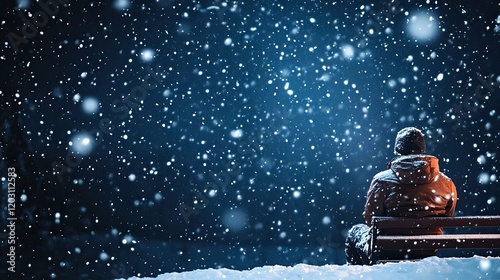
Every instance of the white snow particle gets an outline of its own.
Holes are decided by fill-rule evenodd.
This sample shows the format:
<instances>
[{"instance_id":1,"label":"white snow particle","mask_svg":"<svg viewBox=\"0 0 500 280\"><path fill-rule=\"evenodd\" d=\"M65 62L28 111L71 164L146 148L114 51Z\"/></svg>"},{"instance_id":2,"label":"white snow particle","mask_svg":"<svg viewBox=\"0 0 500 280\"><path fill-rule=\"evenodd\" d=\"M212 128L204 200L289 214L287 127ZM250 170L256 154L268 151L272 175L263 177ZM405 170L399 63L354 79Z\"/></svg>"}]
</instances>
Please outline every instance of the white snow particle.
<instances>
[{"instance_id":1,"label":"white snow particle","mask_svg":"<svg viewBox=\"0 0 500 280\"><path fill-rule=\"evenodd\" d=\"M94 146L94 142L91 135L87 133L82 132L77 134L72 137L70 142L69 143L69 144L71 151L75 152L83 156L90 154Z\"/></svg>"},{"instance_id":2,"label":"white snow particle","mask_svg":"<svg viewBox=\"0 0 500 280\"><path fill-rule=\"evenodd\" d=\"M480 155L477 159L477 162L482 165L484 165L486 162L486 157L484 155Z\"/></svg>"},{"instance_id":3,"label":"white snow particle","mask_svg":"<svg viewBox=\"0 0 500 280\"><path fill-rule=\"evenodd\" d=\"M149 62L153 60L155 54L154 50L150 49L144 49L141 53L141 59L145 62Z\"/></svg>"},{"instance_id":4,"label":"white snow particle","mask_svg":"<svg viewBox=\"0 0 500 280\"><path fill-rule=\"evenodd\" d=\"M236 130L232 130L230 134L231 134L231 137L237 139L242 137L243 135L243 130L241 129L234 129Z\"/></svg>"},{"instance_id":5,"label":"white snow particle","mask_svg":"<svg viewBox=\"0 0 500 280\"><path fill-rule=\"evenodd\" d=\"M438 30L438 23L435 16L429 12L418 12L411 16L408 25L408 31L411 36L418 41L427 41L433 39L437 34Z\"/></svg>"},{"instance_id":6,"label":"white snow particle","mask_svg":"<svg viewBox=\"0 0 500 280\"><path fill-rule=\"evenodd\" d=\"M131 4L130 1L131 0L115 0L113 4L113 7L118 10L124 10L129 8Z\"/></svg>"},{"instance_id":7,"label":"white snow particle","mask_svg":"<svg viewBox=\"0 0 500 280\"><path fill-rule=\"evenodd\" d=\"M299 198L301 196L301 192L296 190L296 191L293 192L293 197L295 198Z\"/></svg>"},{"instance_id":8,"label":"white snow particle","mask_svg":"<svg viewBox=\"0 0 500 280\"><path fill-rule=\"evenodd\" d=\"M109 259L109 255L105 252L101 252L99 257L101 261L107 261Z\"/></svg>"},{"instance_id":9,"label":"white snow particle","mask_svg":"<svg viewBox=\"0 0 500 280\"><path fill-rule=\"evenodd\" d=\"M85 113L89 114L93 114L97 112L99 109L99 102L96 98L90 97L88 97L84 99L82 103L82 107ZM76 96L75 94L74 101ZM79 100L79 97L78 98Z\"/></svg>"},{"instance_id":10,"label":"white snow particle","mask_svg":"<svg viewBox=\"0 0 500 280\"><path fill-rule=\"evenodd\" d=\"M341 48L343 57L348 59L352 59L354 57L355 51L355 50L353 46L348 44L343 44Z\"/></svg>"},{"instance_id":11,"label":"white snow particle","mask_svg":"<svg viewBox=\"0 0 500 280\"><path fill-rule=\"evenodd\" d=\"M130 174L128 177L128 179L132 182L136 180L136 175L134 174Z\"/></svg>"},{"instance_id":12,"label":"white snow particle","mask_svg":"<svg viewBox=\"0 0 500 280\"><path fill-rule=\"evenodd\" d=\"M481 172L478 176L478 181L480 184L485 185L489 183L490 181L490 175L486 172Z\"/></svg>"},{"instance_id":13,"label":"white snow particle","mask_svg":"<svg viewBox=\"0 0 500 280\"><path fill-rule=\"evenodd\" d=\"M161 193L156 193L154 198L155 198L156 201L159 201L163 199L163 195L162 197Z\"/></svg>"}]
</instances>

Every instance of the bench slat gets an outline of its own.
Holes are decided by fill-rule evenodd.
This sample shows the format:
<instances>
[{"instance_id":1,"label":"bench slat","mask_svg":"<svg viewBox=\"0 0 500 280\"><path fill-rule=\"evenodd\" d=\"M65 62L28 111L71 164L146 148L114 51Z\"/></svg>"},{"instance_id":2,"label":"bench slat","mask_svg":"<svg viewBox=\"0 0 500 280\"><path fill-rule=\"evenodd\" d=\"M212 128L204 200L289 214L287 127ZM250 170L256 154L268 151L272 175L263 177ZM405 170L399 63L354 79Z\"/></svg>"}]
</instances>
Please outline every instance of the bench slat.
<instances>
[{"instance_id":1,"label":"bench slat","mask_svg":"<svg viewBox=\"0 0 500 280\"><path fill-rule=\"evenodd\" d=\"M436 217L414 218L385 217L379 217L373 217L373 221L377 228L415 228L422 227L420 228L437 227L496 227L500 226L500 216L476 216L454 217Z\"/></svg>"},{"instance_id":2,"label":"bench slat","mask_svg":"<svg viewBox=\"0 0 500 280\"><path fill-rule=\"evenodd\" d=\"M406 249L425 249L448 248L465 248L469 249L494 248L500 248L500 234L450 234L448 235L427 235L405 236L378 236L377 238L376 245L378 250L399 249L403 248Z\"/></svg>"},{"instance_id":3,"label":"bench slat","mask_svg":"<svg viewBox=\"0 0 500 280\"><path fill-rule=\"evenodd\" d=\"M375 264L380 261L379 258L381 251L386 251L400 249L405 250L448 249L500 249L500 234L469 233L463 234L421 235L380 235L380 230L387 229L404 229L427 228L460 228L490 227L500 231L500 216L472 216L450 217L434 217L416 218L394 217L377 216L372 219L373 228L371 244L370 245L372 252L370 259L370 264Z\"/></svg>"}]
</instances>

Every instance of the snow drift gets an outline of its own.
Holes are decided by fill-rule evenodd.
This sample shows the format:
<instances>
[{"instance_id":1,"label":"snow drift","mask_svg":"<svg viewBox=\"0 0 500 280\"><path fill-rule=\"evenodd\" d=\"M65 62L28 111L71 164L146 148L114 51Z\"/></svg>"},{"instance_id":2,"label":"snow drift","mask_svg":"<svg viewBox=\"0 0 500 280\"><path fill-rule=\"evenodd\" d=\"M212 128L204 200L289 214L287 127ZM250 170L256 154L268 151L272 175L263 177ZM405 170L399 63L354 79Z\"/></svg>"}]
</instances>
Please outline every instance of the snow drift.
<instances>
[{"instance_id":1,"label":"snow drift","mask_svg":"<svg viewBox=\"0 0 500 280\"><path fill-rule=\"evenodd\" d=\"M468 280L477 279L487 279L496 280L500 279L500 257L485 257L475 256L471 258L445 258L431 257L420 261L412 262L407 261L398 263L391 263L367 266L330 265L318 266L299 264L292 267L278 266L280 265L260 267L245 271L240 271L228 269L208 269L177 273L167 273L154 278L141 278L133 277L128 280L145 279L165 280L170 279L180 280L185 279L224 279L228 280L235 279L256 279L260 280L271 279L310 279L319 280L326 279L330 280L335 279L341 279L345 280L352 279L420 279L424 280L439 279L464 279Z\"/></svg>"}]
</instances>

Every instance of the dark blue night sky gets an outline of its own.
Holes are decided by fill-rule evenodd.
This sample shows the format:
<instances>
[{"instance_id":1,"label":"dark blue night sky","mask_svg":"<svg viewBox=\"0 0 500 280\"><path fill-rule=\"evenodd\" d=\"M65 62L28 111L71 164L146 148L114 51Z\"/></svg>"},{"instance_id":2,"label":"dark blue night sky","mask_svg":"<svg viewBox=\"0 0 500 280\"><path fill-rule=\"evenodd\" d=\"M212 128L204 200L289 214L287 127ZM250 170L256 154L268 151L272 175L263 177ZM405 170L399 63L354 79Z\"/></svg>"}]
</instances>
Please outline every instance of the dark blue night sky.
<instances>
[{"instance_id":1,"label":"dark blue night sky","mask_svg":"<svg viewBox=\"0 0 500 280\"><path fill-rule=\"evenodd\" d=\"M1 26L4 40L0 61L2 76L2 197L7 196L7 167L16 166L19 177L17 188L18 269L23 276L39 279L110 279L114 277L153 276L166 272L222 267L241 269L273 264L291 265L303 262L315 264L344 263L343 243L347 229L360 221L370 180L394 157L393 148L396 132L407 125L420 128L427 136L428 153L439 157L441 170L454 180L460 195L456 215L490 215L499 213L498 157L500 69L499 64L500 6L497 1L254 1L121 0L107 1L45 0L40 1L20 0L3 3ZM6 202L2 199L2 222L6 221Z\"/></svg>"}]
</instances>

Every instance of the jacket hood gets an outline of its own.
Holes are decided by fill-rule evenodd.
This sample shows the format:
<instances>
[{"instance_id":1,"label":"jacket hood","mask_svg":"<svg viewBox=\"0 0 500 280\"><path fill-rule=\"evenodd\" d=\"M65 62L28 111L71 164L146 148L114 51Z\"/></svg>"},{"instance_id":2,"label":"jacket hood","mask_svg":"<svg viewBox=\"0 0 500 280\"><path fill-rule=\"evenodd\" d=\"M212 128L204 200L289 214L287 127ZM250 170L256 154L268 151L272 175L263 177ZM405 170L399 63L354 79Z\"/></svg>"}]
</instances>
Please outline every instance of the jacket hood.
<instances>
[{"instance_id":1,"label":"jacket hood","mask_svg":"<svg viewBox=\"0 0 500 280\"><path fill-rule=\"evenodd\" d=\"M397 157L390 164L390 168L394 173L400 182L404 184L426 184L431 182L435 180L436 176L439 175L439 170L438 159L434 156L419 154L414 154Z\"/></svg>"}]
</instances>

